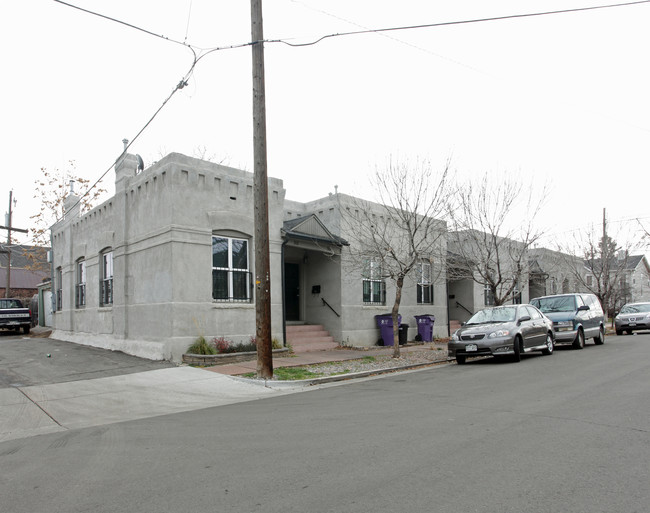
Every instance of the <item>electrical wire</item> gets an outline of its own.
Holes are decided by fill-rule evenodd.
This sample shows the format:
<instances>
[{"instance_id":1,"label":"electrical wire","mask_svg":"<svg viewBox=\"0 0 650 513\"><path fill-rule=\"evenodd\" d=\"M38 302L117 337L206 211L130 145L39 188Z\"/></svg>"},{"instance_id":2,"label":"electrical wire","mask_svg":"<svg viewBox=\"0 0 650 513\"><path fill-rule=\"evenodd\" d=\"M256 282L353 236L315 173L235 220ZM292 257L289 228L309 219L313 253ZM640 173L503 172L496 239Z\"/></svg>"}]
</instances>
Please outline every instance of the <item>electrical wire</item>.
<instances>
[{"instance_id":1,"label":"electrical wire","mask_svg":"<svg viewBox=\"0 0 650 513\"><path fill-rule=\"evenodd\" d=\"M185 42L182 42L115 18L80 7L62 0L53 0L58 3L125 26L163 40L175 43L188 48L192 51L194 56L192 64L185 75L146 123L127 144L120 156L125 154L130 147L153 121L169 101L178 91L186 86L198 62L206 56L217 51L240 48L262 43L282 43L292 47L299 47L312 46L329 38L394 31L409 30L485 22L578 12L650 3L650 0L639 0L630 2L542 12L511 15L425 24L374 29L369 29L324 35L310 43L291 43L285 39L274 39L255 41L212 48L208 49L196 47ZM115 165L113 162L104 173L86 191L72 207L76 207L81 201L86 196L94 189ZM203 52L197 57L195 48Z\"/></svg>"},{"instance_id":2,"label":"electrical wire","mask_svg":"<svg viewBox=\"0 0 650 513\"><path fill-rule=\"evenodd\" d=\"M97 12L89 10L62 0L52 0L55 2L80 11L117 23L158 38L184 46L191 46L184 42L179 41L160 34L155 33L151 31L132 24ZM188 24L189 26L189 19Z\"/></svg>"},{"instance_id":3,"label":"electrical wire","mask_svg":"<svg viewBox=\"0 0 650 513\"><path fill-rule=\"evenodd\" d=\"M315 40L307 43L291 43L284 39L269 40L264 42L275 43L282 43L294 47L299 47L312 46L329 38L395 31L420 29L476 23L517 19L550 15L571 13L636 5L650 3L650 0L639 0L630 2L559 10L491 17L435 23L372 29L335 33L322 36Z\"/></svg>"}]
</instances>

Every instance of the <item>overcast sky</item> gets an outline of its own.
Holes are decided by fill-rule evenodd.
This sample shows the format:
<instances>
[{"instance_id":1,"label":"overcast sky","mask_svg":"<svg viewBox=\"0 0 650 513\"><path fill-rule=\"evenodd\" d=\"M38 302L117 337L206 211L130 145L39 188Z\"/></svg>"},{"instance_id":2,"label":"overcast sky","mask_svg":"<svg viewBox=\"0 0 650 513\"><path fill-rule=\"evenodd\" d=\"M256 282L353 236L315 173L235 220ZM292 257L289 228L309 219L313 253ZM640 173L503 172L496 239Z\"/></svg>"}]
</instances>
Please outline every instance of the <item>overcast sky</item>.
<instances>
[{"instance_id":1,"label":"overcast sky","mask_svg":"<svg viewBox=\"0 0 650 513\"><path fill-rule=\"evenodd\" d=\"M486 172L513 173L551 188L540 224L549 231L548 244L574 230L600 225L605 207L613 233L621 226L634 227L636 217L650 225L650 65L650 2L626 7L328 38L307 47L267 42L265 52L269 175L283 180L289 200L313 200L335 190L368 198L367 175L393 155L405 159L428 158L439 168L449 159L459 176L470 179ZM0 3L3 75L0 90L3 162L0 204L6 212L10 188L17 200L13 226L27 228L39 205L31 196L41 167L65 169L69 160L76 161L77 173L95 182L111 165L122 151L122 138L133 139L192 66L193 53L186 47L49 0L20 0ZM199 60L185 88L176 93L128 151L142 155L147 166L171 151L208 158L253 172L251 49L246 47L211 52ZM442 0L434 1L264 0L264 38L296 44L312 42L325 35L361 30L461 21L608 4L603 0ZM249 1L181 0L69 0L74 4L190 45L198 51L250 42L250 5ZM112 169L101 185L113 193L114 175Z\"/></svg>"}]
</instances>

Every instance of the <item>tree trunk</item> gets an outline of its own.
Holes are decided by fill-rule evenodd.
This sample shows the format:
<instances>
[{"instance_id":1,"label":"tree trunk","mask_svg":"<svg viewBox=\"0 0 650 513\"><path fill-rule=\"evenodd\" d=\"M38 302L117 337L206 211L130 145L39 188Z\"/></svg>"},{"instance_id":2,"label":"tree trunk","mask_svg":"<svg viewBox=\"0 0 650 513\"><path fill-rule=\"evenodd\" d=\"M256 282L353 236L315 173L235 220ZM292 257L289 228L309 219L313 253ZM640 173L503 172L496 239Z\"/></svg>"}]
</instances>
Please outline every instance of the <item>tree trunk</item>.
<instances>
[{"instance_id":1,"label":"tree trunk","mask_svg":"<svg viewBox=\"0 0 650 513\"><path fill-rule=\"evenodd\" d=\"M404 280L403 276L399 276L396 282L396 292L395 301L392 310L393 334L393 345L394 349L393 354L393 358L400 358L399 335L399 327L398 322L399 308L401 300L402 290Z\"/></svg>"}]
</instances>

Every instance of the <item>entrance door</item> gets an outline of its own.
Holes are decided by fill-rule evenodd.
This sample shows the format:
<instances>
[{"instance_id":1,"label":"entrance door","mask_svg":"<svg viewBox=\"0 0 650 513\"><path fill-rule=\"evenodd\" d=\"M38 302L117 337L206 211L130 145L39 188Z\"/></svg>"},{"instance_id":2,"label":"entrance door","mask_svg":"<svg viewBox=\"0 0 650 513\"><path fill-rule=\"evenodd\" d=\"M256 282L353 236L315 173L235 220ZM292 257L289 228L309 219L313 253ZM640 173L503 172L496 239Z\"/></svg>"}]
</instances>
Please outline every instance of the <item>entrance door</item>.
<instances>
[{"instance_id":1,"label":"entrance door","mask_svg":"<svg viewBox=\"0 0 650 513\"><path fill-rule=\"evenodd\" d=\"M285 275L284 279L285 293L285 306L286 320L291 321L300 321L299 298L300 287L299 270L300 269L299 264L289 263L285 263L284 266Z\"/></svg>"}]
</instances>

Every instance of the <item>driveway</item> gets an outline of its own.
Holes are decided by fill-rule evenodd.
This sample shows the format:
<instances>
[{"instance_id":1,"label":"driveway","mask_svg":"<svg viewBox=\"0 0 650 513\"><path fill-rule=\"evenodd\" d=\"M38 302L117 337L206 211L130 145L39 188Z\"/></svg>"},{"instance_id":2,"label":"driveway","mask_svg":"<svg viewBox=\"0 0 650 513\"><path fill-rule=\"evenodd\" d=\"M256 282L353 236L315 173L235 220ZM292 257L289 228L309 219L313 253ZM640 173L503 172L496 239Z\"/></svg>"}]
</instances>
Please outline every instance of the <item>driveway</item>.
<instances>
[{"instance_id":1,"label":"driveway","mask_svg":"<svg viewBox=\"0 0 650 513\"><path fill-rule=\"evenodd\" d=\"M174 367L176 366L169 362L158 362L131 356L121 352L107 350L40 337L38 327L31 336L18 335L9 331L0 331L0 388L42 385L116 376Z\"/></svg>"}]
</instances>

